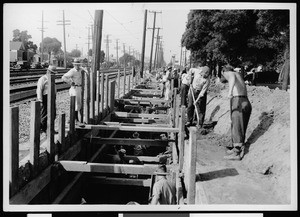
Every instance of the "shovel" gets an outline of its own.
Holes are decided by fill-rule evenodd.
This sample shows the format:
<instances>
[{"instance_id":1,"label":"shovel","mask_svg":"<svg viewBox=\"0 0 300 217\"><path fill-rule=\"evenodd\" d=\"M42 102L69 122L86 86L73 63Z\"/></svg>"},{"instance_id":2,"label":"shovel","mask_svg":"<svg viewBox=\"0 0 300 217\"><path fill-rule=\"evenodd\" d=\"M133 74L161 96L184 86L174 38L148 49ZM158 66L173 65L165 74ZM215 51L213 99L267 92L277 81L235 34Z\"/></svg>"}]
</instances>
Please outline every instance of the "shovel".
<instances>
[{"instance_id":1,"label":"shovel","mask_svg":"<svg viewBox=\"0 0 300 217\"><path fill-rule=\"evenodd\" d=\"M192 96L194 104L194 105L196 112L197 121L197 125L196 125L198 129L200 127L199 122L200 121L198 108L195 104L197 103L195 103L195 99L193 90L192 85L190 85L190 89Z\"/></svg>"}]
</instances>

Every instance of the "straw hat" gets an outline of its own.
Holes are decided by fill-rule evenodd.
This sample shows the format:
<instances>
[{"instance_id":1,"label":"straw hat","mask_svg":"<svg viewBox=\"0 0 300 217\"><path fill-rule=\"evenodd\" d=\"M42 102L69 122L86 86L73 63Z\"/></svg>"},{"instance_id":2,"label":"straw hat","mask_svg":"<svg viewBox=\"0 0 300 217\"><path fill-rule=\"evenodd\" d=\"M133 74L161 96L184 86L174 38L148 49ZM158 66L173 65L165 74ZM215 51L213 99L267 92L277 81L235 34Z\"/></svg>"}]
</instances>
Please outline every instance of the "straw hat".
<instances>
[{"instance_id":1,"label":"straw hat","mask_svg":"<svg viewBox=\"0 0 300 217\"><path fill-rule=\"evenodd\" d=\"M78 58L75 58L73 63L71 64L76 65L81 65L82 64Z\"/></svg>"},{"instance_id":2,"label":"straw hat","mask_svg":"<svg viewBox=\"0 0 300 217\"><path fill-rule=\"evenodd\" d=\"M56 70L56 66L52 65L49 65L47 69L47 71L49 71L53 73L57 73L58 72L54 70Z\"/></svg>"}]
</instances>

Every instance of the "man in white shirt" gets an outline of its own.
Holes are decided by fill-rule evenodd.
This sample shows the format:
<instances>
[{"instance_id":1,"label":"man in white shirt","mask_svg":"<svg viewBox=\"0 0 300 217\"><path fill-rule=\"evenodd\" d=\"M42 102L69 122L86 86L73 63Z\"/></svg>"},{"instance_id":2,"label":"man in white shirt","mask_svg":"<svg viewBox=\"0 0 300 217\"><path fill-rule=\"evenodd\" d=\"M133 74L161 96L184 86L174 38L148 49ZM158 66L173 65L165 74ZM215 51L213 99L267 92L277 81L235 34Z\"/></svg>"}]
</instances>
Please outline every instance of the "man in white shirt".
<instances>
[{"instance_id":1,"label":"man in white shirt","mask_svg":"<svg viewBox=\"0 0 300 217\"><path fill-rule=\"evenodd\" d=\"M188 95L188 106L187 111L188 119L186 125L187 127L193 125L194 115L195 106L197 106L198 115L199 117L198 124L201 128L203 126L205 115L206 110L207 92L208 88L210 84L210 70L208 66L199 67L201 66L199 65L198 64L197 68L191 68L189 72L190 74L194 75L192 81ZM193 99L193 95L194 95L195 101L195 103Z\"/></svg>"},{"instance_id":2,"label":"man in white shirt","mask_svg":"<svg viewBox=\"0 0 300 217\"><path fill-rule=\"evenodd\" d=\"M46 133L47 127L47 103L48 85L48 74L56 74L56 68L54 65L50 65L47 69L47 70L46 74L39 78L38 82L37 83L37 91L36 89L37 97L37 101L40 101L41 103L41 121L40 125L41 133ZM54 118L56 115L56 107L55 109L55 113ZM55 95L56 93L56 86L55 88Z\"/></svg>"},{"instance_id":3,"label":"man in white shirt","mask_svg":"<svg viewBox=\"0 0 300 217\"><path fill-rule=\"evenodd\" d=\"M71 69L66 73L62 76L62 80L67 83L71 85L69 92L70 96L76 96L75 109L75 114L76 124L82 125L82 123L80 123L79 118L80 111L82 107L82 99L81 95L82 91L82 77L81 72L83 71L87 72L81 67L82 64L79 59L76 58L73 63L74 67L74 68Z\"/></svg>"}]
</instances>

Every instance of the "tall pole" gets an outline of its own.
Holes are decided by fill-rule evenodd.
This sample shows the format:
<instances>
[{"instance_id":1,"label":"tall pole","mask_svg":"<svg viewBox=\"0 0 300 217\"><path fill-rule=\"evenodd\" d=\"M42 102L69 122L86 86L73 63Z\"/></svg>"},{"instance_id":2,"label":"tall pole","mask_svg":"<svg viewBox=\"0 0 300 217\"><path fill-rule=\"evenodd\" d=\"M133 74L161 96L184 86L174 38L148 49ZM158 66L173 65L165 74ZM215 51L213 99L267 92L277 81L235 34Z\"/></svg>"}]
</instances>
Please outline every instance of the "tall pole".
<instances>
[{"instance_id":1,"label":"tall pole","mask_svg":"<svg viewBox=\"0 0 300 217\"><path fill-rule=\"evenodd\" d=\"M66 57L66 40L65 27L66 25L70 25L70 20L65 20L65 16L64 11L63 9L63 20L57 21L58 22L63 22L56 25L61 25L63 26L63 30L64 44L64 68L68 68L66 66L67 62Z\"/></svg>"},{"instance_id":2,"label":"tall pole","mask_svg":"<svg viewBox=\"0 0 300 217\"><path fill-rule=\"evenodd\" d=\"M153 12L154 14L153 28L152 37L151 49L150 56L149 71L149 73L151 73L152 63L152 57L153 49L154 39L155 29L156 15L157 12L155 11Z\"/></svg>"},{"instance_id":3,"label":"tall pole","mask_svg":"<svg viewBox=\"0 0 300 217\"><path fill-rule=\"evenodd\" d=\"M156 28L158 29L157 34L156 41L156 45L154 59L154 63L153 64L155 70L156 68L157 63L156 65L157 57L158 48L159 38L159 32L160 28Z\"/></svg>"},{"instance_id":4,"label":"tall pole","mask_svg":"<svg viewBox=\"0 0 300 217\"><path fill-rule=\"evenodd\" d=\"M118 51L119 48L118 43L119 39L116 39L116 56L117 60L116 63L117 61L117 66L119 66L119 62Z\"/></svg>"},{"instance_id":5,"label":"tall pole","mask_svg":"<svg viewBox=\"0 0 300 217\"><path fill-rule=\"evenodd\" d=\"M95 115L95 104L96 86L96 82L97 78L96 79L96 74L99 69L100 72L100 62L101 46L102 34L103 14L103 10L97 10L95 11L94 30L93 51L93 55L92 70L90 74L91 80L91 107L91 116L90 116L94 121ZM104 96L101 95L100 106L100 112L103 112L103 104ZM103 78L101 81L101 91L104 90L103 82L102 84ZM101 74L103 74L100 76L104 76L104 75L103 71Z\"/></svg>"},{"instance_id":6,"label":"tall pole","mask_svg":"<svg viewBox=\"0 0 300 217\"><path fill-rule=\"evenodd\" d=\"M143 37L142 48L141 58L141 62L140 77L143 78L144 63L145 49L146 32L147 20L147 10L145 10L144 19Z\"/></svg>"}]
</instances>

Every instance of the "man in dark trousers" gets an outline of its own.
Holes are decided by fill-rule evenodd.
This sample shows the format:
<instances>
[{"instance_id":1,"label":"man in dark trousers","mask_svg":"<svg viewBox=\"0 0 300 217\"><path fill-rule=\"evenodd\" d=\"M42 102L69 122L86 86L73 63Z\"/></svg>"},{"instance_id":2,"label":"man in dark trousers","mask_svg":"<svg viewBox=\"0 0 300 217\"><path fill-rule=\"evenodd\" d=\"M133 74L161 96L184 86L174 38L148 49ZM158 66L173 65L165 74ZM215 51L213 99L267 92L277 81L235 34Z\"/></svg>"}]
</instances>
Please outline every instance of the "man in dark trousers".
<instances>
[{"instance_id":1,"label":"man in dark trousers","mask_svg":"<svg viewBox=\"0 0 300 217\"><path fill-rule=\"evenodd\" d=\"M40 101L41 103L41 123L40 125L41 133L46 133L47 127L47 103L48 85L48 74L56 74L56 68L54 65L50 65L47 69L47 70L46 74L39 78L38 82L37 83L37 91L36 89L37 97L37 101ZM55 113L54 118L56 115L56 110L55 108ZM56 93L56 86L55 88L55 95Z\"/></svg>"},{"instance_id":2,"label":"man in dark trousers","mask_svg":"<svg viewBox=\"0 0 300 217\"><path fill-rule=\"evenodd\" d=\"M235 72L231 66L225 66L223 70L222 69L222 74L227 81L229 82L229 86L228 97L230 101L231 123L232 146L227 148L231 149L227 151L228 155L223 158L233 160L241 160L244 155L244 148L245 136L252 109L251 103L249 101L247 95L247 91L245 83L243 78L239 72Z\"/></svg>"}]
</instances>

